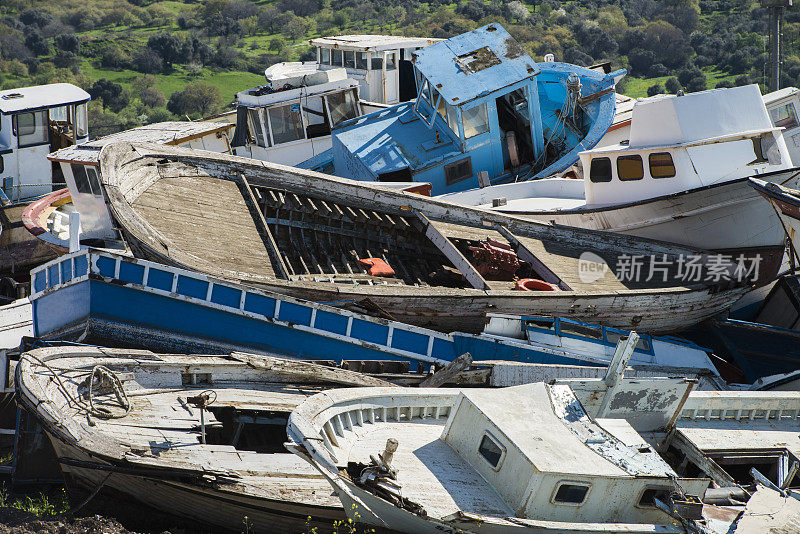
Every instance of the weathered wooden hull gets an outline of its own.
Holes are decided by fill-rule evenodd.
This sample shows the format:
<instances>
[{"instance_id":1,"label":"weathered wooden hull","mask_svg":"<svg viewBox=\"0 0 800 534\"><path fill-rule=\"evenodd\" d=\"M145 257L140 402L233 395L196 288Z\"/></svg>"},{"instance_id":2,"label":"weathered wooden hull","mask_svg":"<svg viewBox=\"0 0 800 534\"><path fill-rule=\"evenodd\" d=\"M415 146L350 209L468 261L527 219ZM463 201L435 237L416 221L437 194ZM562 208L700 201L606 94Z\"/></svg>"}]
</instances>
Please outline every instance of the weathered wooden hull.
<instances>
[{"instance_id":1,"label":"weathered wooden hull","mask_svg":"<svg viewBox=\"0 0 800 534\"><path fill-rule=\"evenodd\" d=\"M159 355L145 351L66 347L35 350L22 356L16 370L16 389L21 407L35 417L51 441L61 469L71 488L87 493L105 486L167 513L181 515L201 523L250 532L302 532L311 527L327 533L345 516L327 481L298 458L278 447L285 436L274 420L256 422L262 409L278 418L311 393L339 385L391 385L385 381L350 371L254 355L199 356ZM205 381L215 391L212 404L223 412L206 409L202 437L199 407L191 408L189 397L207 388L184 379L186 372ZM115 393L102 384L95 372L100 365L119 386ZM81 383L87 376L95 385L94 393L83 393ZM231 431L240 424L232 439L224 435L226 423ZM223 414L245 414L246 423ZM249 430L241 428L245 424L256 425Z\"/></svg>"},{"instance_id":2,"label":"weathered wooden hull","mask_svg":"<svg viewBox=\"0 0 800 534\"><path fill-rule=\"evenodd\" d=\"M23 223L22 215L28 204L12 204L7 206L0 207L0 273L9 274L24 273L32 267L50 260L56 257L57 253L44 242L36 237L28 231Z\"/></svg>"},{"instance_id":3,"label":"weathered wooden hull","mask_svg":"<svg viewBox=\"0 0 800 534\"><path fill-rule=\"evenodd\" d=\"M656 256L696 253L694 249L683 250L664 243L608 233L542 225L480 209L470 208L301 170L237 158L147 146L111 145L101 155L102 172L113 213L134 256L198 271L317 302L371 301L396 320L446 331L480 331L487 311L520 315L538 314L570 317L599 324L654 333L674 332L724 311L745 292L745 288L698 283L690 287L682 283L631 288L615 278L586 282L579 273L583 253L593 251L615 258L633 254ZM390 214L388 220L411 220L416 214L455 236L442 238L444 249L460 239L503 239L500 230L518 234L538 251L544 269L558 269L558 280L569 280L569 290L548 292L512 291L513 283L488 283L480 279L472 286L452 288L432 284L386 283L379 279L349 278L343 283L330 281L342 275L327 275L323 233L350 236L361 226L381 225L374 235L393 236L392 247L401 248L406 241L395 234L397 225L386 225L386 215L369 216L368 211ZM299 199L291 211L280 207L264 216L253 203L253 186L285 188L287 196L311 195L305 201ZM350 225L343 229L329 221L320 222L323 203L359 206L364 218L340 216L335 224ZM130 155L136 151L175 166L173 170L155 171L155 165ZM414 230L409 246L427 247L446 261L421 232ZM227 203L217 206L218 198L186 199L201 187L207 196L227 194ZM303 271L292 270L287 254L299 254L294 266L302 265ZM360 237L346 237L360 247ZM167 188L161 196L154 192L160 187ZM280 238L284 248L272 246ZM272 243L264 253L263 241ZM135 207L129 199L138 194ZM260 255L249 253L261 246ZM270 188L262 194L275 196ZM262 196L262 206L271 201Z\"/></svg>"},{"instance_id":4,"label":"weathered wooden hull","mask_svg":"<svg viewBox=\"0 0 800 534\"><path fill-rule=\"evenodd\" d=\"M328 507L305 505L288 501L262 499L222 488L195 486L184 483L164 480L157 474L146 476L116 473L110 474L116 466L88 454L80 448L66 442L48 429L47 434L58 457L77 461L96 466L91 468L61 463L62 473L71 491L79 494L92 492L101 484L124 494L134 500L166 513L181 516L205 524L209 524L228 529L267 534L277 532L298 533L314 527L320 532L333 532L333 522L345 519L344 511L339 507ZM330 491L326 483L318 485L320 491Z\"/></svg>"}]
</instances>

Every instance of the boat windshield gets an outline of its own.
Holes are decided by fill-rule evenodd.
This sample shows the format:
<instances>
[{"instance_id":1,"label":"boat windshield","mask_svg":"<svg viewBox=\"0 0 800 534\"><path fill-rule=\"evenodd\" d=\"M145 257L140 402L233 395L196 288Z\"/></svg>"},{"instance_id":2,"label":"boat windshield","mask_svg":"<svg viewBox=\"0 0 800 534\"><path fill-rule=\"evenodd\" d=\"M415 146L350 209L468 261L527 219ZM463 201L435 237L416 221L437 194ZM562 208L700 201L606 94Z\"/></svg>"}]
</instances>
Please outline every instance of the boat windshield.
<instances>
[{"instance_id":1,"label":"boat windshield","mask_svg":"<svg viewBox=\"0 0 800 534\"><path fill-rule=\"evenodd\" d=\"M459 127L459 117L458 108L447 103L436 88L432 87L429 81L417 71L417 79L418 87L422 87L418 94L418 101L413 108L417 115L430 125L436 120L437 115L441 118L443 126L450 129L456 138L460 138Z\"/></svg>"}]
</instances>

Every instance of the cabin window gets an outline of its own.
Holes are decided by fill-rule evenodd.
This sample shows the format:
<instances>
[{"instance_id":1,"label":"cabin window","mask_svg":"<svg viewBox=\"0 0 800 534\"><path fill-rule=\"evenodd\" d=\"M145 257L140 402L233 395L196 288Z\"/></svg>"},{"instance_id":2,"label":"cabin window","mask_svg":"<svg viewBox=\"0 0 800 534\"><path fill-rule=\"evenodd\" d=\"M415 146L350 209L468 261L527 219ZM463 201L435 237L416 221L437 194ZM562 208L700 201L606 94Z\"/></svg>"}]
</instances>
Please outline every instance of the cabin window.
<instances>
[{"instance_id":1,"label":"cabin window","mask_svg":"<svg viewBox=\"0 0 800 534\"><path fill-rule=\"evenodd\" d=\"M299 105L296 103L287 105L269 108L268 112L271 126L273 141L275 145L299 140L304 138L302 121L300 112Z\"/></svg>"},{"instance_id":2,"label":"cabin window","mask_svg":"<svg viewBox=\"0 0 800 534\"><path fill-rule=\"evenodd\" d=\"M643 490L637 505L638 507L651 508L656 508L655 499L657 498L663 501L668 497L672 490L670 487L651 487Z\"/></svg>"},{"instance_id":3,"label":"cabin window","mask_svg":"<svg viewBox=\"0 0 800 534\"><path fill-rule=\"evenodd\" d=\"M561 320L559 323L559 333L565 335L570 335L576 337L580 337L597 340L603 340L603 334L601 327L569 320Z\"/></svg>"},{"instance_id":4,"label":"cabin window","mask_svg":"<svg viewBox=\"0 0 800 534\"><path fill-rule=\"evenodd\" d=\"M332 53L332 65L341 67L342 65L343 67L343 52L340 50L333 50Z\"/></svg>"},{"instance_id":5,"label":"cabin window","mask_svg":"<svg viewBox=\"0 0 800 534\"><path fill-rule=\"evenodd\" d=\"M331 50L327 48L320 48L320 64L327 65L329 65L331 60Z\"/></svg>"},{"instance_id":6,"label":"cabin window","mask_svg":"<svg viewBox=\"0 0 800 534\"><path fill-rule=\"evenodd\" d=\"M89 181L86 169L87 168L80 164L71 164L71 169L77 188L80 193L93 194Z\"/></svg>"},{"instance_id":7,"label":"cabin window","mask_svg":"<svg viewBox=\"0 0 800 534\"><path fill-rule=\"evenodd\" d=\"M84 103L77 106L75 112L75 130L77 138L88 137L88 116L87 114L88 104Z\"/></svg>"},{"instance_id":8,"label":"cabin window","mask_svg":"<svg viewBox=\"0 0 800 534\"><path fill-rule=\"evenodd\" d=\"M305 119L307 138L313 138L330 135L330 126L328 122L324 101L322 97L312 97L304 100L303 111Z\"/></svg>"},{"instance_id":9,"label":"cabin window","mask_svg":"<svg viewBox=\"0 0 800 534\"><path fill-rule=\"evenodd\" d=\"M671 154L667 152L662 152L658 153L653 153L649 155L649 163L650 173L653 178L667 178L676 176L676 172L673 160Z\"/></svg>"},{"instance_id":10,"label":"cabin window","mask_svg":"<svg viewBox=\"0 0 800 534\"><path fill-rule=\"evenodd\" d=\"M355 51L344 51L344 66L348 68L355 68L356 64L355 57Z\"/></svg>"},{"instance_id":11,"label":"cabin window","mask_svg":"<svg viewBox=\"0 0 800 534\"><path fill-rule=\"evenodd\" d=\"M446 104L447 123L452 132L454 132L457 137L459 136L458 119L457 112L457 108L448 104Z\"/></svg>"},{"instance_id":12,"label":"cabin window","mask_svg":"<svg viewBox=\"0 0 800 534\"><path fill-rule=\"evenodd\" d=\"M759 156L761 161L766 161L773 165L779 165L781 162L781 155L774 135L769 133L753 140L756 147L756 152Z\"/></svg>"},{"instance_id":13,"label":"cabin window","mask_svg":"<svg viewBox=\"0 0 800 534\"><path fill-rule=\"evenodd\" d=\"M489 131L489 124L486 104L482 104L467 110L462 110L462 118L464 133L466 139L485 133Z\"/></svg>"},{"instance_id":14,"label":"cabin window","mask_svg":"<svg viewBox=\"0 0 800 534\"><path fill-rule=\"evenodd\" d=\"M770 110L769 113L774 126L789 129L798 126L798 121L795 106L791 103L786 104Z\"/></svg>"},{"instance_id":15,"label":"cabin window","mask_svg":"<svg viewBox=\"0 0 800 534\"><path fill-rule=\"evenodd\" d=\"M356 68L362 70L367 70L369 65L369 52L356 52Z\"/></svg>"},{"instance_id":16,"label":"cabin window","mask_svg":"<svg viewBox=\"0 0 800 534\"><path fill-rule=\"evenodd\" d=\"M610 182L612 178L611 159L606 157L600 158L592 158L590 166L590 178L591 182L595 183Z\"/></svg>"},{"instance_id":17,"label":"cabin window","mask_svg":"<svg viewBox=\"0 0 800 534\"><path fill-rule=\"evenodd\" d=\"M101 196L101 188L98 175L98 169L93 166L86 165L86 171L89 183L92 189L94 195Z\"/></svg>"},{"instance_id":18,"label":"cabin window","mask_svg":"<svg viewBox=\"0 0 800 534\"><path fill-rule=\"evenodd\" d=\"M471 157L464 158L466 159L445 165L444 168L446 185L451 185L472 177L473 173L471 163Z\"/></svg>"},{"instance_id":19,"label":"cabin window","mask_svg":"<svg viewBox=\"0 0 800 534\"><path fill-rule=\"evenodd\" d=\"M618 176L621 181L627 181L640 180L644 177L643 162L641 156L637 155L632 155L628 156L621 156L617 158L617 168Z\"/></svg>"},{"instance_id":20,"label":"cabin window","mask_svg":"<svg viewBox=\"0 0 800 534\"><path fill-rule=\"evenodd\" d=\"M606 330L606 340L608 343L616 345L622 337L627 336L627 333L619 332L611 330ZM644 335L642 335L636 345L636 350L652 353L652 350L649 338Z\"/></svg>"},{"instance_id":21,"label":"cabin window","mask_svg":"<svg viewBox=\"0 0 800 534\"><path fill-rule=\"evenodd\" d=\"M39 112L21 113L14 116L15 132L18 138L18 145L20 148L30 146L45 144L49 142L48 124L46 111L37 111Z\"/></svg>"},{"instance_id":22,"label":"cabin window","mask_svg":"<svg viewBox=\"0 0 800 534\"><path fill-rule=\"evenodd\" d=\"M503 457L505 450L502 446L487 433L485 433L482 438L478 448L479 453L489 464L492 468L497 469Z\"/></svg>"},{"instance_id":23,"label":"cabin window","mask_svg":"<svg viewBox=\"0 0 800 534\"><path fill-rule=\"evenodd\" d=\"M359 116L359 105L355 90L345 91L331 94L326 97L329 109L332 126L334 128L342 122Z\"/></svg>"},{"instance_id":24,"label":"cabin window","mask_svg":"<svg viewBox=\"0 0 800 534\"><path fill-rule=\"evenodd\" d=\"M386 71L394 71L397 67L396 52L386 53Z\"/></svg>"},{"instance_id":25,"label":"cabin window","mask_svg":"<svg viewBox=\"0 0 800 534\"><path fill-rule=\"evenodd\" d=\"M384 54L381 52L373 52L371 55L371 70L382 70L383 66L383 60Z\"/></svg>"},{"instance_id":26,"label":"cabin window","mask_svg":"<svg viewBox=\"0 0 800 534\"><path fill-rule=\"evenodd\" d=\"M576 483L570 482L563 482L558 485L553 497L552 501L557 504L579 505L584 502L588 493L590 486L589 484Z\"/></svg>"},{"instance_id":27,"label":"cabin window","mask_svg":"<svg viewBox=\"0 0 800 534\"><path fill-rule=\"evenodd\" d=\"M253 133L255 143L259 146L264 147L268 146L268 141L267 141L264 133L262 116L260 109L252 109L248 109L250 128Z\"/></svg>"}]
</instances>

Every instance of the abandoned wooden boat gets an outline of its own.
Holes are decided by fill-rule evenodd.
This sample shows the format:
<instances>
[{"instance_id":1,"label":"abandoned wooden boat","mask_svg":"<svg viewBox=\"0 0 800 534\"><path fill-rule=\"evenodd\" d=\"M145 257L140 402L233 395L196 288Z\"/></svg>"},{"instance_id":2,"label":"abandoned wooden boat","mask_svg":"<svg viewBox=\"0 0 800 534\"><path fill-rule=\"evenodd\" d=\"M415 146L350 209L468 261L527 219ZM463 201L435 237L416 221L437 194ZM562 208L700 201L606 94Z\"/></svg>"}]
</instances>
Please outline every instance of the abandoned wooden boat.
<instances>
[{"instance_id":1,"label":"abandoned wooden boat","mask_svg":"<svg viewBox=\"0 0 800 534\"><path fill-rule=\"evenodd\" d=\"M796 449L800 392L692 392L694 381L683 379L626 379L622 371L638 340L634 334L619 344L613 363L602 377L558 380L490 391L484 389L456 390L359 388L327 391L304 401L291 414L287 429L290 450L307 459L331 482L352 521L414 534L421 532L621 533L692 532L705 534L756 533L773 526L790 526L800 510L798 492L791 490L798 465L789 465ZM768 430L765 442L759 442L759 429Z\"/></svg>"},{"instance_id":2,"label":"abandoned wooden boat","mask_svg":"<svg viewBox=\"0 0 800 534\"><path fill-rule=\"evenodd\" d=\"M121 248L119 232L114 228L101 188L99 177L99 151L107 144L120 141L145 142L217 152L231 153L231 135L235 125L229 123L208 121L184 122L171 121L151 124L116 133L56 151L46 156L53 164L59 166L67 187L29 204L22 213L22 221L26 229L58 254L69 252L70 221L77 221L80 244L116 249Z\"/></svg>"},{"instance_id":3,"label":"abandoned wooden boat","mask_svg":"<svg viewBox=\"0 0 800 534\"><path fill-rule=\"evenodd\" d=\"M432 183L432 194L450 193L484 185L537 178L563 171L577 161L579 150L595 146L611 124L614 116L614 85L626 72L605 73L565 63L534 62L501 25L494 23L421 49L415 53L413 63L417 99L342 123L333 133L333 148L329 158L333 163L333 174L351 179L371 181L414 181ZM329 163L318 157L301 166L319 170Z\"/></svg>"},{"instance_id":4,"label":"abandoned wooden boat","mask_svg":"<svg viewBox=\"0 0 800 534\"><path fill-rule=\"evenodd\" d=\"M349 371L261 356L234 354L228 356L172 355L89 347L40 348L23 355L16 369L16 385L20 404L37 418L50 439L70 489L90 492L104 485L155 508L226 528L238 528L247 515L250 532L298 532L315 527L322 531L331 531L333 521L345 518L338 500L332 495L328 482L302 460L284 449L286 421L291 410L303 399L325 388L340 385L388 385L385 381Z\"/></svg>"},{"instance_id":5,"label":"abandoned wooden boat","mask_svg":"<svg viewBox=\"0 0 800 534\"><path fill-rule=\"evenodd\" d=\"M493 360L559 365L608 366L616 339L628 332L604 329L597 326L559 320L558 336L591 335L594 330L603 333L603 338L582 345L570 339L561 344L548 339L521 340L456 332L447 334L347 310L300 300L160 264L94 250L85 250L65 256L33 270L31 295L33 332L25 334L48 340L70 340L105 346L121 346L165 352L221 353L235 350L275 353L306 359L327 360L398 360L410 362L416 367L441 366L468 352L474 361ZM644 336L630 363L641 370L673 375L685 373L719 376L705 349L685 343Z\"/></svg>"},{"instance_id":6,"label":"abandoned wooden boat","mask_svg":"<svg viewBox=\"0 0 800 534\"><path fill-rule=\"evenodd\" d=\"M769 182L756 178L751 178L748 183L769 202L780 220L782 230L789 241L793 264L797 265L800 261L800 192L797 181L790 184Z\"/></svg>"},{"instance_id":7,"label":"abandoned wooden boat","mask_svg":"<svg viewBox=\"0 0 800 534\"><path fill-rule=\"evenodd\" d=\"M486 311L526 316L531 309L548 316L561 316L648 333L673 332L723 311L746 291L750 283L732 276L733 266L710 262L704 269L702 252L629 236L550 226L365 183L238 157L148 145L116 144L106 146L101 153L101 175L112 214L134 256L185 268L317 302L360 301L367 298L395 320L450 331L480 332ZM680 267L697 259L694 275Z\"/></svg>"},{"instance_id":8,"label":"abandoned wooden boat","mask_svg":"<svg viewBox=\"0 0 800 534\"><path fill-rule=\"evenodd\" d=\"M330 481L350 518L355 522L411 534L444 532L603 533L699 532L704 525L698 512L710 479L679 477L635 429L668 423L662 416L681 408L693 384L682 379L644 380L651 388L626 383L618 389L603 379L575 384L579 392L562 383L538 383L497 390L478 389L460 390L361 388L325 391L301 403L291 414L287 430L293 451L305 458ZM681 517L662 510L694 509L694 514ZM637 423L631 424L623 416L632 416Z\"/></svg>"},{"instance_id":9,"label":"abandoned wooden boat","mask_svg":"<svg viewBox=\"0 0 800 534\"><path fill-rule=\"evenodd\" d=\"M800 185L800 169L794 168L780 127L773 126L757 85L648 99L635 102L629 139L626 143L581 151L582 179L552 178L494 186L446 195L445 200L484 207L538 221L624 233L707 249L735 257L741 254L759 258L763 282L772 281L783 259L783 230L777 217L748 186L747 178L751 176L790 187Z\"/></svg>"},{"instance_id":10,"label":"abandoned wooden boat","mask_svg":"<svg viewBox=\"0 0 800 534\"><path fill-rule=\"evenodd\" d=\"M374 35L345 35L312 39L309 43L316 48L317 62L286 62L273 65L264 72L268 83L236 94L237 124L233 146L236 155L289 165L295 165L332 149L331 131L343 122L415 97L413 71L411 64L412 53L439 40L435 39Z\"/></svg>"},{"instance_id":11,"label":"abandoned wooden boat","mask_svg":"<svg viewBox=\"0 0 800 534\"><path fill-rule=\"evenodd\" d=\"M59 169L45 159L49 152L88 140L87 107L91 95L71 84L51 84L0 91L0 174L2 178L0 185L0 273L24 274L33 266L51 259L55 254L43 243L29 234L21 221L26 206L33 200L63 187L63 177Z\"/></svg>"}]
</instances>

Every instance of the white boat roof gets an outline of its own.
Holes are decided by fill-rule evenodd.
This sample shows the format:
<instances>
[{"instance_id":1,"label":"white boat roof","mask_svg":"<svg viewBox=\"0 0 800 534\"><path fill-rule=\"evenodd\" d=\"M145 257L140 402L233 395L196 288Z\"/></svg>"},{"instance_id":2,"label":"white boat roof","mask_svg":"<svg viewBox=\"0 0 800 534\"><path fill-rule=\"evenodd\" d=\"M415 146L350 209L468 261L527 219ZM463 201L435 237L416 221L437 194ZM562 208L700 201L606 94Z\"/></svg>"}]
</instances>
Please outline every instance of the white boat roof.
<instances>
[{"instance_id":1,"label":"white boat roof","mask_svg":"<svg viewBox=\"0 0 800 534\"><path fill-rule=\"evenodd\" d=\"M637 453L623 445L588 417L573 396L569 386L547 386L542 382L500 389L464 389L461 393L520 450L540 472L560 473L584 477L589 476L621 477L637 474L653 476L669 476L674 473L656 453L649 454ZM583 441L581 434L587 436L590 440Z\"/></svg>"},{"instance_id":2,"label":"white boat roof","mask_svg":"<svg viewBox=\"0 0 800 534\"><path fill-rule=\"evenodd\" d=\"M784 98L796 95L800 93L800 89L793 87L787 87L767 94L762 97L766 105L768 105Z\"/></svg>"},{"instance_id":3,"label":"white boat roof","mask_svg":"<svg viewBox=\"0 0 800 534\"><path fill-rule=\"evenodd\" d=\"M99 160L100 150L109 143L122 141L150 143L169 145L176 145L200 137L227 130L232 129L235 124L224 122L210 122L202 121L192 122L168 121L142 126L108 135L95 140L61 149L47 156L52 161L59 161L88 164L96 164Z\"/></svg>"},{"instance_id":4,"label":"white boat roof","mask_svg":"<svg viewBox=\"0 0 800 534\"><path fill-rule=\"evenodd\" d=\"M268 94L258 95L250 94L257 88L253 88L237 93L236 97L237 105L251 107L269 106L291 100L297 100L300 98L335 91L339 91L350 88L355 88L359 86L358 81L348 78L347 79L334 81L273 92Z\"/></svg>"},{"instance_id":5,"label":"white boat roof","mask_svg":"<svg viewBox=\"0 0 800 534\"><path fill-rule=\"evenodd\" d=\"M341 36L333 36L310 39L309 44L313 46L335 48L344 50L363 51L382 51L403 48L420 47L424 47L442 40L443 39L381 35L343 35Z\"/></svg>"},{"instance_id":6,"label":"white boat roof","mask_svg":"<svg viewBox=\"0 0 800 534\"><path fill-rule=\"evenodd\" d=\"M755 84L728 89L717 89L687 94L683 96L665 95L637 101L633 109L629 148L644 148L654 146L683 145L709 139L723 138L738 133L772 129L773 125L767 112L759 87Z\"/></svg>"},{"instance_id":7,"label":"white boat roof","mask_svg":"<svg viewBox=\"0 0 800 534\"><path fill-rule=\"evenodd\" d=\"M54 107L85 102L90 100L91 96L84 90L74 85L67 83L58 83L5 90L0 92L0 113L13 113L23 111Z\"/></svg>"}]
</instances>

